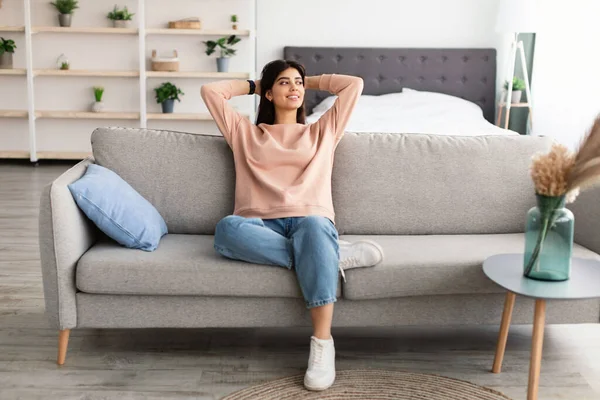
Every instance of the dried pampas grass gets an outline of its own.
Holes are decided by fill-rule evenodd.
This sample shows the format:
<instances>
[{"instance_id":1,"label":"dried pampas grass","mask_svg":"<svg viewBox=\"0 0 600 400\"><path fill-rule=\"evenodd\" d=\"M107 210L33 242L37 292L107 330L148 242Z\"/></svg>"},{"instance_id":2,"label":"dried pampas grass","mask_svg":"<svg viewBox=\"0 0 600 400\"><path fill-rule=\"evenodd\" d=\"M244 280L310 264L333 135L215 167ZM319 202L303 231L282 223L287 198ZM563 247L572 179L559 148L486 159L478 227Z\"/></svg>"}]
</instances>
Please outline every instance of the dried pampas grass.
<instances>
[{"instance_id":1,"label":"dried pampas grass","mask_svg":"<svg viewBox=\"0 0 600 400\"><path fill-rule=\"evenodd\" d=\"M549 152L545 154L537 154L533 156L530 170L536 193L542 195L556 197L565 195L567 204L573 202L581 190L591 187L600 182L600 115L580 144L578 150L574 153L569 151L564 145L554 144Z\"/></svg>"},{"instance_id":2,"label":"dried pampas grass","mask_svg":"<svg viewBox=\"0 0 600 400\"><path fill-rule=\"evenodd\" d=\"M532 159L531 172L531 176L534 182L536 193L547 196L561 196L567 193L568 180L570 173L575 161L575 156L563 145L554 143L547 154L536 154Z\"/></svg>"},{"instance_id":3,"label":"dried pampas grass","mask_svg":"<svg viewBox=\"0 0 600 400\"><path fill-rule=\"evenodd\" d=\"M591 187L600 182L600 117L598 117L587 135L583 140L575 159L575 163L570 173L568 190L573 190L577 188L585 189Z\"/></svg>"}]
</instances>

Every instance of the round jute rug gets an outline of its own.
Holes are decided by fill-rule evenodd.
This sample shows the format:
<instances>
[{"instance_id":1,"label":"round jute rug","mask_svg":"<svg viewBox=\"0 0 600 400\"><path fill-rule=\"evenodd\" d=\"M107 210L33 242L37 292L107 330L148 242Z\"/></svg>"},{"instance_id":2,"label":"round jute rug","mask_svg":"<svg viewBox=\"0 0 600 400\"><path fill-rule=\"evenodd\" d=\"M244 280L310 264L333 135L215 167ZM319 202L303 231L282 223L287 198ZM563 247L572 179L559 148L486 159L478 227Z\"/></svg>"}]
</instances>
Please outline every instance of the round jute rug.
<instances>
[{"instance_id":1,"label":"round jute rug","mask_svg":"<svg viewBox=\"0 0 600 400\"><path fill-rule=\"evenodd\" d=\"M316 399L339 400L353 399L368 400L449 400L457 399L464 400L510 400L510 398L496 391L464 381L435 375L385 370L348 370L337 371L335 384L324 392L312 392L305 389L303 385L303 375L288 377L279 379L249 387L226 396L222 400L276 400Z\"/></svg>"}]
</instances>

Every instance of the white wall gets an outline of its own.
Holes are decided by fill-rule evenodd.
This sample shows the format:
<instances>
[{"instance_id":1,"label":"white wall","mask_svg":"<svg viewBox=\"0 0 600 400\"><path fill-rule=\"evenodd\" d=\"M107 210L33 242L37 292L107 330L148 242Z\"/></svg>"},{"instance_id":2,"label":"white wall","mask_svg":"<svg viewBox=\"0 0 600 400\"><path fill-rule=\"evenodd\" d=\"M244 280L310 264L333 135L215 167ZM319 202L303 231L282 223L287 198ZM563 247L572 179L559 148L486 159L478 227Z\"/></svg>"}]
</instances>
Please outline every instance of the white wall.
<instances>
[{"instance_id":1,"label":"white wall","mask_svg":"<svg viewBox=\"0 0 600 400\"><path fill-rule=\"evenodd\" d=\"M498 35L494 30L498 0L287 0L258 0L257 31L257 74L268 61L283 57L283 46L448 47L490 47L498 49L498 85L503 80L504 62L509 38ZM45 34L34 37L34 68L52 68L56 57L65 52L76 69L137 69L137 41L134 36L126 37ZM36 80L36 109L85 109L93 99L91 87L100 84L106 87L105 99L109 111L138 111L137 79L59 78L41 77ZM147 27L157 27L171 19L199 16L207 28L225 27L230 14L237 13L241 18L240 28L245 29L252 16L246 14L248 0L147 0ZM136 126L136 121L99 121L39 120L38 125L39 151L58 150L89 151L89 135L95 126L105 124ZM164 51L176 46L182 56L182 70L215 70L214 61L203 54L202 38L192 37L164 38L151 37L147 46L149 56L152 47ZM74 17L74 26L107 26L105 14L115 4L114 0L80 0L81 8ZM26 121L0 119L0 139L3 149L28 150ZM0 95L0 109L26 109L25 77L0 77L0 92L11 92L11 99ZM182 86L186 94L182 103L176 105L176 112L205 111L198 94L202 80L174 79L174 83ZM0 15L0 25L23 25L22 0L5 0ZM149 127L166 128L197 132L217 132L213 122L199 123L162 121L149 123ZM55 13L47 0L32 0L34 12L34 25L54 25ZM231 71L247 71L248 52L242 41L238 47L239 56L232 59ZM23 34L1 34L18 39L21 51L16 54L15 68L25 68ZM151 89L163 80L150 79L148 83L148 112L158 112ZM120 5L126 4L136 13L137 0L119 0ZM236 105L243 108L245 99L237 99Z\"/></svg>"},{"instance_id":2,"label":"white wall","mask_svg":"<svg viewBox=\"0 0 600 400\"><path fill-rule=\"evenodd\" d=\"M600 2L596 0L573 0L566 3L561 1L553 0L542 2L541 23L540 31L536 36L536 43L532 86L534 103L533 126L533 134L550 136L574 149L583 135L591 126L595 118L600 112L600 54L599 50L600 26L597 19L600 14Z\"/></svg>"},{"instance_id":3,"label":"white wall","mask_svg":"<svg viewBox=\"0 0 600 400\"><path fill-rule=\"evenodd\" d=\"M301 2L288 0L259 0L258 15L258 71L270 60L283 57L283 46L399 47L438 47L442 48L463 47L489 47L498 49L500 82L506 52L511 40L494 32L498 0L305 0Z\"/></svg>"}]
</instances>

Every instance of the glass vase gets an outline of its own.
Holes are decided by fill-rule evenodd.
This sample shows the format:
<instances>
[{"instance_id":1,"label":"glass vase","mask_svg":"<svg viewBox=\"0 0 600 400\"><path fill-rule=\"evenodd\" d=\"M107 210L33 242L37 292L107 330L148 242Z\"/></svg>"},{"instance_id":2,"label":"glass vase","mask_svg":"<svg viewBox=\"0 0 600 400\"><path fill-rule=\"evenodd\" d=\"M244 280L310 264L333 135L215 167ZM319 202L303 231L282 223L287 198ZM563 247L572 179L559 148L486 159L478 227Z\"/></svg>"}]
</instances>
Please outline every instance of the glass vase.
<instances>
[{"instance_id":1,"label":"glass vase","mask_svg":"<svg viewBox=\"0 0 600 400\"><path fill-rule=\"evenodd\" d=\"M571 270L571 261L573 244L574 224L574 217L571 211L565 208L565 196L559 196L555 197L536 194L537 206L530 209L527 214L525 237L524 270L524 276L528 278L547 281L563 281L569 279Z\"/></svg>"}]
</instances>

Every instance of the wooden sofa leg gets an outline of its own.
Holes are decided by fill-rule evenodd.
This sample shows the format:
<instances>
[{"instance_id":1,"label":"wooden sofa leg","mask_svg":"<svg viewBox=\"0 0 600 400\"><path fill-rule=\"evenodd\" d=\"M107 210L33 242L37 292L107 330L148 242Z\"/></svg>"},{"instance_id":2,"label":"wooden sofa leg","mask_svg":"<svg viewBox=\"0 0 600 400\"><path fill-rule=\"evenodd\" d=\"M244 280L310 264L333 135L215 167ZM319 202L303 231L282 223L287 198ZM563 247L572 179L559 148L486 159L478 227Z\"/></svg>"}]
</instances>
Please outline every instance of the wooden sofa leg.
<instances>
[{"instance_id":1,"label":"wooden sofa leg","mask_svg":"<svg viewBox=\"0 0 600 400\"><path fill-rule=\"evenodd\" d=\"M58 365L63 365L65 361L68 346L68 342L70 333L70 329L64 329L66 330L61 330L60 329L59 334L58 357L57 362Z\"/></svg>"}]
</instances>

